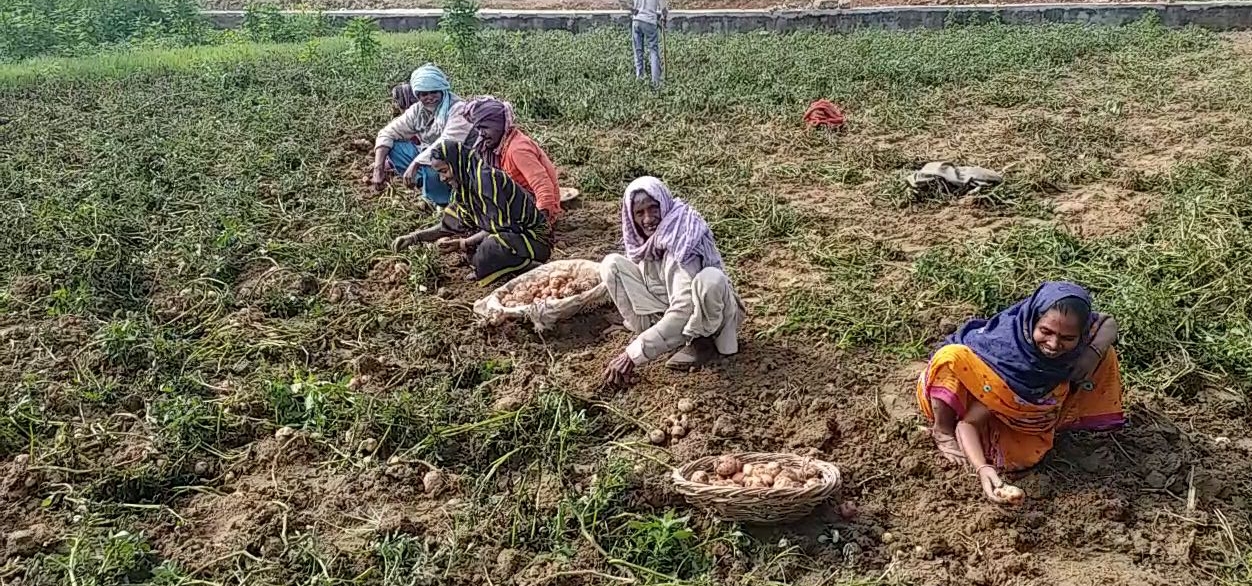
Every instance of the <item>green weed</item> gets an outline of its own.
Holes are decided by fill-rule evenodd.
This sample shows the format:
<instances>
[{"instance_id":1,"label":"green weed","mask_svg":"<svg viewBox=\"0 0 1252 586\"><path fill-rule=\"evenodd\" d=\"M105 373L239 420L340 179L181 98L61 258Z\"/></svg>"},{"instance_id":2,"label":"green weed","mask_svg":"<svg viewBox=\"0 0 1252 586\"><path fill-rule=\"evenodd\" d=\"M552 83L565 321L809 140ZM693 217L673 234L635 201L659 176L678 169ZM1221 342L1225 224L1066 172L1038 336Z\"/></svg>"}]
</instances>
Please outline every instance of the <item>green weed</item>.
<instances>
[{"instance_id":1,"label":"green weed","mask_svg":"<svg viewBox=\"0 0 1252 586\"><path fill-rule=\"evenodd\" d=\"M246 9L241 29L244 35L253 42L287 43L302 41L331 34L334 30L329 20L320 13L315 12L288 14L282 12L275 4L250 4ZM353 26L350 22L349 26L354 32L349 38L355 41L360 35L361 24Z\"/></svg>"},{"instance_id":2,"label":"green weed","mask_svg":"<svg viewBox=\"0 0 1252 586\"><path fill-rule=\"evenodd\" d=\"M297 374L291 382L271 382L266 393L266 401L272 411L271 420L278 425L296 427L326 433L337 433L345 431L350 427L357 408L354 394L350 393L344 383L318 380L314 374L301 375Z\"/></svg>"},{"instance_id":3,"label":"green weed","mask_svg":"<svg viewBox=\"0 0 1252 586\"><path fill-rule=\"evenodd\" d=\"M665 574L688 575L698 571L707 563L700 555L696 543L696 534L688 525L689 517L678 515L671 510L659 516L650 516L629 520L625 526L626 534L619 545L623 552L623 557L636 564Z\"/></svg>"},{"instance_id":4,"label":"green weed","mask_svg":"<svg viewBox=\"0 0 1252 586\"><path fill-rule=\"evenodd\" d=\"M68 538L62 546L62 551L45 559L30 578L36 583L76 584L82 586L104 586L109 584L142 583L147 581L154 566L155 555L143 535L135 535L125 531L108 532L86 529Z\"/></svg>"},{"instance_id":5,"label":"green weed","mask_svg":"<svg viewBox=\"0 0 1252 586\"><path fill-rule=\"evenodd\" d=\"M224 443L228 433L238 427L239 423L236 418L225 412L219 403L204 400L193 395L177 394L155 403L152 410L152 417L159 430L157 437L163 447L175 453L207 447Z\"/></svg>"},{"instance_id":6,"label":"green weed","mask_svg":"<svg viewBox=\"0 0 1252 586\"><path fill-rule=\"evenodd\" d=\"M377 23L369 19L359 17L351 19L345 27L343 33L350 43L348 54L354 58L363 61L373 61L379 59L381 55L381 45L375 36L378 30Z\"/></svg>"},{"instance_id":7,"label":"green weed","mask_svg":"<svg viewBox=\"0 0 1252 586\"><path fill-rule=\"evenodd\" d=\"M428 584L436 584L445 573L441 564L446 563L446 553L429 541L410 535L396 534L387 536L371 544L372 552L379 560L381 583L390 586L422 586Z\"/></svg>"},{"instance_id":8,"label":"green weed","mask_svg":"<svg viewBox=\"0 0 1252 586\"><path fill-rule=\"evenodd\" d=\"M823 276L821 289L799 288L789 295L786 319L774 332L817 331L833 337L839 347L850 348L873 344L889 348L907 355L912 354L924 342L926 328L917 322L911 307L924 303L922 294L903 286L898 278L889 278L893 265L900 265L905 257L896 247L865 239L836 240L806 239L795 244Z\"/></svg>"},{"instance_id":9,"label":"green weed","mask_svg":"<svg viewBox=\"0 0 1252 586\"><path fill-rule=\"evenodd\" d=\"M468 56L472 54L479 48L481 41L479 36L481 25L477 17L479 5L475 0L443 0L443 14L439 22L440 29L446 36L450 44L463 56Z\"/></svg>"}]
</instances>

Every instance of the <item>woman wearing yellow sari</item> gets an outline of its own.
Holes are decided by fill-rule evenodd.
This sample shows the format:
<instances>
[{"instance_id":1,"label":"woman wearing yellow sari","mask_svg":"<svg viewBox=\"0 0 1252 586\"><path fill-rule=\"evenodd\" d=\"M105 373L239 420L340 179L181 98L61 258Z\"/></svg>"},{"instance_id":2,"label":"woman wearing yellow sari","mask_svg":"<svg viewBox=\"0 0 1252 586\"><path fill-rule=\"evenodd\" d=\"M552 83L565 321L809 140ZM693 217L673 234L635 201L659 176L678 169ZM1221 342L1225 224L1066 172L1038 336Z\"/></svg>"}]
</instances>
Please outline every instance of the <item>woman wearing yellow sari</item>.
<instances>
[{"instance_id":1,"label":"woman wearing yellow sari","mask_svg":"<svg viewBox=\"0 0 1252 586\"><path fill-rule=\"evenodd\" d=\"M932 434L941 453L951 461L971 464L987 497L994 502L1007 502L999 472L1023 470L1035 466L1052 447L1056 431L1079 429L1092 430L1113 429L1123 425L1122 389L1117 356L1113 346L1117 336L1117 323L1110 317L1093 312L1088 291L1073 283L1047 282L1030 296L988 320L972 320L947 339L918 379L917 394L921 410L933 423Z\"/></svg>"}]
</instances>

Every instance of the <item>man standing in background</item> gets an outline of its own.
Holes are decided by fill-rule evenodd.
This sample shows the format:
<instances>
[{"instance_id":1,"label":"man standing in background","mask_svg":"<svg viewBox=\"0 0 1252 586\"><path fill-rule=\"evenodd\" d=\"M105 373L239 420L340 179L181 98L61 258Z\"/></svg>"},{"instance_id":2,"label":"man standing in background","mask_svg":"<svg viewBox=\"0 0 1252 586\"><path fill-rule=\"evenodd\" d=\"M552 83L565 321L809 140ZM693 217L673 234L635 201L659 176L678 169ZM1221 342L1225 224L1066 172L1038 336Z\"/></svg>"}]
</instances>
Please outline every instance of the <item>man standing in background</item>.
<instances>
[{"instance_id":1,"label":"man standing in background","mask_svg":"<svg viewBox=\"0 0 1252 586\"><path fill-rule=\"evenodd\" d=\"M644 79L644 58L645 44L650 63L651 81L654 88L660 88L662 76L661 54L659 36L667 21L668 13L668 0L633 0L632 12L632 32L635 70L638 79Z\"/></svg>"}]
</instances>

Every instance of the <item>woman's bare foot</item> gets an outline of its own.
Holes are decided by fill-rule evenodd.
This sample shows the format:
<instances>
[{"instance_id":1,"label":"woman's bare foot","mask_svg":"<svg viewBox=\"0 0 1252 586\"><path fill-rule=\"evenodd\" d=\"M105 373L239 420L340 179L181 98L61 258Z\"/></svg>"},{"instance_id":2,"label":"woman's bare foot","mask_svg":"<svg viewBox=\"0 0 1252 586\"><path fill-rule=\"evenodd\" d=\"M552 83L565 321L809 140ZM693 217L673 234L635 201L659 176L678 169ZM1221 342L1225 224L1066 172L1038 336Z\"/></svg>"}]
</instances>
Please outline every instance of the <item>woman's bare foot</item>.
<instances>
[{"instance_id":1,"label":"woman's bare foot","mask_svg":"<svg viewBox=\"0 0 1252 586\"><path fill-rule=\"evenodd\" d=\"M931 434L941 455L950 462L962 465L966 463L966 458L954 434L946 433L932 427Z\"/></svg>"}]
</instances>

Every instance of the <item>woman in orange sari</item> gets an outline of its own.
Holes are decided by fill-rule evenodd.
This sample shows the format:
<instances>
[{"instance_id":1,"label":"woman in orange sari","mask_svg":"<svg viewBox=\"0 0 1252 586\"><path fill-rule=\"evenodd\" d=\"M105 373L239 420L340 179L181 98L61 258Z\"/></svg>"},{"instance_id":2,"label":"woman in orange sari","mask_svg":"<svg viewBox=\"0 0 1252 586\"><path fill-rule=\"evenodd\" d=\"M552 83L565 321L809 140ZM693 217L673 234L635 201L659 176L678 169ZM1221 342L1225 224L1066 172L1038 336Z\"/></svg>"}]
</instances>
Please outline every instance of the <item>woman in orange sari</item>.
<instances>
[{"instance_id":1,"label":"woman in orange sari","mask_svg":"<svg viewBox=\"0 0 1252 586\"><path fill-rule=\"evenodd\" d=\"M1021 470L1035 466L1052 447L1056 431L1113 429L1123 425L1122 387L1117 356L1113 346L1117 336L1117 325L1113 318L1093 312L1088 291L1073 283L1049 282L1040 286L1031 296L988 320L972 320L947 339L918 379L917 394L922 412L933 422L932 433L940 452L951 461L971 464L988 499L1000 503L1013 501L998 473Z\"/></svg>"}]
</instances>

